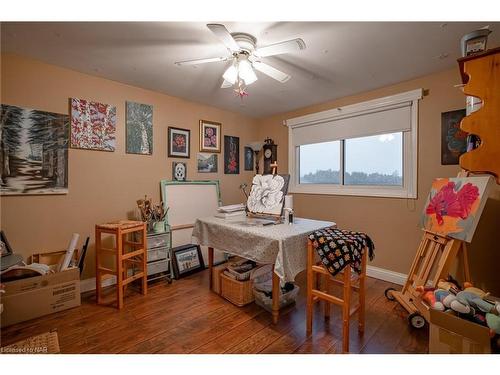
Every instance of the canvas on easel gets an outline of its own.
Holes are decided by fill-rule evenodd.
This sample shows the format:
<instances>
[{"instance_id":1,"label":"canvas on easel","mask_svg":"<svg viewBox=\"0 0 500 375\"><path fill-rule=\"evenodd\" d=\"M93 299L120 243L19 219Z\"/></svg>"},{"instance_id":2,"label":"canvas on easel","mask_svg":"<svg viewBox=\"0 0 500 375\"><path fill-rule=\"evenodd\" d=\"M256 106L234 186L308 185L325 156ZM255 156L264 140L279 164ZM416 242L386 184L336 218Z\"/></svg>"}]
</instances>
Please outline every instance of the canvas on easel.
<instances>
[{"instance_id":1,"label":"canvas on easel","mask_svg":"<svg viewBox=\"0 0 500 375\"><path fill-rule=\"evenodd\" d=\"M472 177L440 178L434 180L422 214L421 223L424 235L420 243L406 280L401 291L396 291L390 287L385 293L387 298L397 300L409 313L409 323L416 328L421 328L429 318L429 308L422 300L420 294L416 289L420 286L429 286L428 283L432 281L432 287L437 287L438 281L447 276L453 263L458 255L462 256L463 267L465 282L470 280L466 243L471 241L489 195L491 176L486 176Z\"/></svg>"},{"instance_id":2,"label":"canvas on easel","mask_svg":"<svg viewBox=\"0 0 500 375\"><path fill-rule=\"evenodd\" d=\"M247 205L249 216L266 216L278 218L281 218L281 216L284 204L284 198L288 191L289 175L258 175L254 176L250 193L247 201Z\"/></svg>"},{"instance_id":3,"label":"canvas on easel","mask_svg":"<svg viewBox=\"0 0 500 375\"><path fill-rule=\"evenodd\" d=\"M426 231L468 242L470 243L489 195L491 176L479 176L474 177L438 178L433 181L431 189L427 199L421 219L421 226Z\"/></svg>"}]
</instances>

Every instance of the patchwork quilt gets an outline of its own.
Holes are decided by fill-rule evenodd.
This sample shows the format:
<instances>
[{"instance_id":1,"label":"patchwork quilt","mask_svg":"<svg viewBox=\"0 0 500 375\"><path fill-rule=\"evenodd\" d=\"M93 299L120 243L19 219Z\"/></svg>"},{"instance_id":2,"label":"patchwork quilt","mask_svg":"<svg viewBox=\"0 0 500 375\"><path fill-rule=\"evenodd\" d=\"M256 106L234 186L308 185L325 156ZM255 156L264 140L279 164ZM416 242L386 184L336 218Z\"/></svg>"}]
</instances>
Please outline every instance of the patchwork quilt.
<instances>
[{"instance_id":1,"label":"patchwork quilt","mask_svg":"<svg viewBox=\"0 0 500 375\"><path fill-rule=\"evenodd\" d=\"M374 257L374 245L369 236L363 233L340 229L332 227L321 229L309 234L309 238L321 259L322 263L331 274L335 275L344 269L347 265L351 266L353 270L360 274L362 270L361 260L364 253L367 249L370 262Z\"/></svg>"}]
</instances>

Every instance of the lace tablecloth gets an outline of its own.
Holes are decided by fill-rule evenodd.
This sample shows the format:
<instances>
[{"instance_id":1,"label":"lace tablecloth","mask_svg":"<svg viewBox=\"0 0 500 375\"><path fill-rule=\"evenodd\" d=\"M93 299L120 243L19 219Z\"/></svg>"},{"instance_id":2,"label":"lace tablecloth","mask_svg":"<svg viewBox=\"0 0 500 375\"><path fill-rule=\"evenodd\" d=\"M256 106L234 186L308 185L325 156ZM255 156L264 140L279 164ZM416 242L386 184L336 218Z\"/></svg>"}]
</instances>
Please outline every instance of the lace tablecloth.
<instances>
[{"instance_id":1,"label":"lace tablecloth","mask_svg":"<svg viewBox=\"0 0 500 375\"><path fill-rule=\"evenodd\" d=\"M197 244L207 246L252 260L261 263L275 264L275 273L285 282L293 281L298 273L306 269L307 261L306 255L308 234L316 230L337 225L333 222L296 218L293 225L282 224L263 226L253 226L246 224L245 220L228 220L212 217L198 218L195 223L192 236Z\"/></svg>"}]
</instances>

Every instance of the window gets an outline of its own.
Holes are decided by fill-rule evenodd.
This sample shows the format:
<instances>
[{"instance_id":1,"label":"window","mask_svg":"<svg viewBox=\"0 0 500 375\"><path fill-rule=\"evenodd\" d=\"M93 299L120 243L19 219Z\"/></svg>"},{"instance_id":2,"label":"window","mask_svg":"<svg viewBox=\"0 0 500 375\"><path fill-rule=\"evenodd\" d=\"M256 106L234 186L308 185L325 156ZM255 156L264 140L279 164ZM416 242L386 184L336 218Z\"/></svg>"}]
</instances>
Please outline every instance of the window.
<instances>
[{"instance_id":1,"label":"window","mask_svg":"<svg viewBox=\"0 0 500 375\"><path fill-rule=\"evenodd\" d=\"M422 90L415 90L410 92L304 116L286 121L289 131L289 168L291 177L289 191L297 193L333 194L346 195L379 196L409 198L416 198L417 124L418 101L422 96Z\"/></svg>"},{"instance_id":2,"label":"window","mask_svg":"<svg viewBox=\"0 0 500 375\"><path fill-rule=\"evenodd\" d=\"M340 184L340 141L334 141L332 142L327 142L300 146L300 154L299 158L300 162L299 171L300 169L299 180L301 184L309 183L316 184Z\"/></svg>"},{"instance_id":3,"label":"window","mask_svg":"<svg viewBox=\"0 0 500 375\"><path fill-rule=\"evenodd\" d=\"M344 148L345 152L344 157L344 185L384 185L403 186L403 177L402 173L403 165L403 144L402 139L403 133L399 132L349 139L344 140Z\"/></svg>"}]
</instances>

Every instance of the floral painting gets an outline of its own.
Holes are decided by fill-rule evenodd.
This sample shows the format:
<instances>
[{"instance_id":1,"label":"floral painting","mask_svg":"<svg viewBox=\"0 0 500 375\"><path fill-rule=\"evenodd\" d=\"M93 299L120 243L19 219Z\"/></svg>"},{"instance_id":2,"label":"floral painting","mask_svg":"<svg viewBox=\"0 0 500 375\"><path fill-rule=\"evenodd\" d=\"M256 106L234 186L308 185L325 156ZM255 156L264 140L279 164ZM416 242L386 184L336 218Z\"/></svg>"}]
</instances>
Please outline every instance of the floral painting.
<instances>
[{"instance_id":1,"label":"floral painting","mask_svg":"<svg viewBox=\"0 0 500 375\"><path fill-rule=\"evenodd\" d=\"M255 213L273 215L281 215L284 202L284 197L287 193L288 189L289 175L259 175L254 176L250 193L247 202L248 211Z\"/></svg>"},{"instance_id":2,"label":"floral painting","mask_svg":"<svg viewBox=\"0 0 500 375\"><path fill-rule=\"evenodd\" d=\"M76 148L105 151L115 151L116 134L116 107L106 104L74 98L71 101L71 147Z\"/></svg>"},{"instance_id":3,"label":"floral painting","mask_svg":"<svg viewBox=\"0 0 500 375\"><path fill-rule=\"evenodd\" d=\"M467 137L468 134L460 129L460 123L463 117L465 117L466 113L465 108L460 110L450 111L441 114L441 165L448 165L459 164L459 157L466 151Z\"/></svg>"},{"instance_id":4,"label":"floral painting","mask_svg":"<svg viewBox=\"0 0 500 375\"><path fill-rule=\"evenodd\" d=\"M421 219L422 228L430 232L466 241L470 243L489 194L490 176L482 177L441 178L434 180Z\"/></svg>"},{"instance_id":5,"label":"floral painting","mask_svg":"<svg viewBox=\"0 0 500 375\"><path fill-rule=\"evenodd\" d=\"M168 157L173 157L190 158L190 130L186 129L182 129L173 127L168 127Z\"/></svg>"},{"instance_id":6,"label":"floral painting","mask_svg":"<svg viewBox=\"0 0 500 375\"><path fill-rule=\"evenodd\" d=\"M126 101L126 152L129 153L136 154L151 155L153 150L153 107L150 105Z\"/></svg>"},{"instance_id":7,"label":"floral painting","mask_svg":"<svg viewBox=\"0 0 500 375\"><path fill-rule=\"evenodd\" d=\"M199 173L216 173L218 170L218 159L217 154L198 153L197 160L197 169Z\"/></svg>"},{"instance_id":8,"label":"floral painting","mask_svg":"<svg viewBox=\"0 0 500 375\"><path fill-rule=\"evenodd\" d=\"M0 172L1 195L27 195L50 194L66 194L68 190L68 153L69 131L69 116L67 115L1 104L0 117Z\"/></svg>"},{"instance_id":9,"label":"floral painting","mask_svg":"<svg viewBox=\"0 0 500 375\"><path fill-rule=\"evenodd\" d=\"M232 136L224 136L224 174L240 174L239 149L239 138Z\"/></svg>"},{"instance_id":10,"label":"floral painting","mask_svg":"<svg viewBox=\"0 0 500 375\"><path fill-rule=\"evenodd\" d=\"M221 123L213 122L204 120L200 120L200 151L205 152L221 152Z\"/></svg>"}]
</instances>

